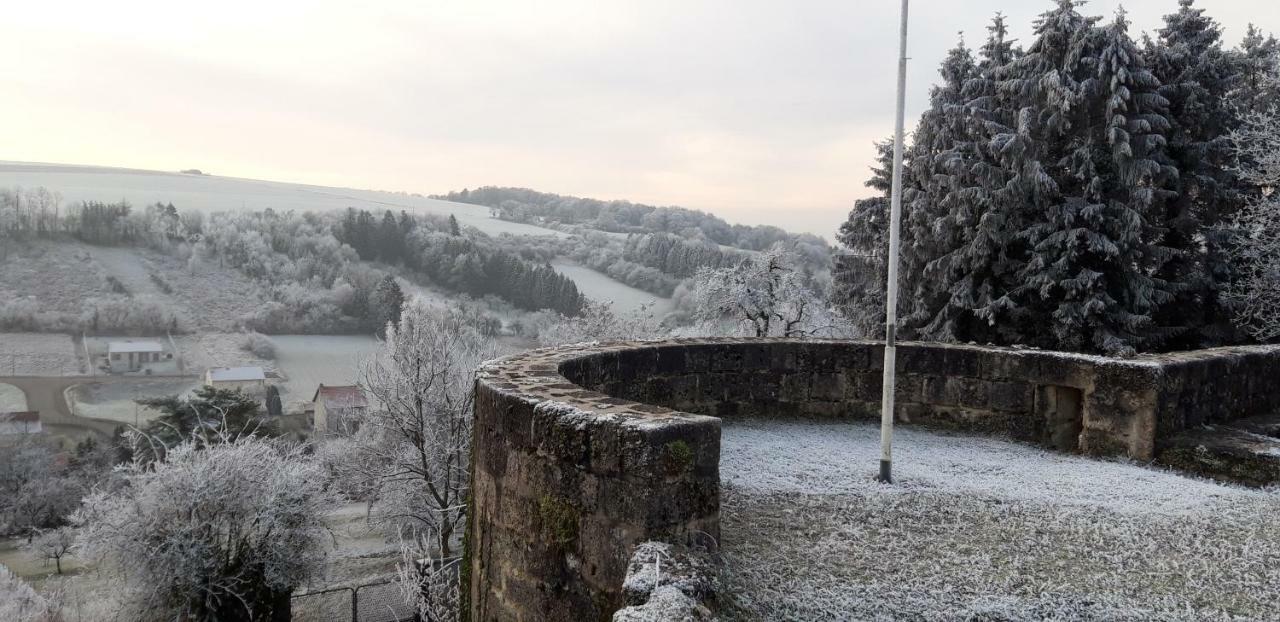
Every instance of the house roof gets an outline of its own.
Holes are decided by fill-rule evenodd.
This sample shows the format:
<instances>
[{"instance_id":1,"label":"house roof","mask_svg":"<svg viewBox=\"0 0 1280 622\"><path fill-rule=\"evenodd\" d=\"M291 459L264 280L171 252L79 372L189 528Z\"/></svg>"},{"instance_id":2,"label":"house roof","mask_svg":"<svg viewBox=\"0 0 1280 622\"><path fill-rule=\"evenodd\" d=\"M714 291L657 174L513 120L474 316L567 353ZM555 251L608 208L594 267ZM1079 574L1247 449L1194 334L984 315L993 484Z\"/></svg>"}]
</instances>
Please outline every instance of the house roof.
<instances>
[{"instance_id":1,"label":"house roof","mask_svg":"<svg viewBox=\"0 0 1280 622\"><path fill-rule=\"evenodd\" d=\"M360 387L351 385L343 386L326 386L320 383L313 397L313 402L323 402L327 409L335 408L362 407L367 406L367 401Z\"/></svg>"},{"instance_id":2,"label":"house roof","mask_svg":"<svg viewBox=\"0 0 1280 622\"><path fill-rule=\"evenodd\" d=\"M118 342L110 342L108 345L108 353L114 353L163 352L163 347L159 342L151 341L120 341Z\"/></svg>"},{"instance_id":3,"label":"house roof","mask_svg":"<svg viewBox=\"0 0 1280 622\"><path fill-rule=\"evenodd\" d=\"M265 380L265 374L262 367L227 367L225 368L213 368L208 371L208 378L210 382L223 382Z\"/></svg>"},{"instance_id":4,"label":"house roof","mask_svg":"<svg viewBox=\"0 0 1280 622\"><path fill-rule=\"evenodd\" d=\"M0 412L0 423L7 422L39 423L39 416L37 411L21 411L19 412Z\"/></svg>"}]
</instances>

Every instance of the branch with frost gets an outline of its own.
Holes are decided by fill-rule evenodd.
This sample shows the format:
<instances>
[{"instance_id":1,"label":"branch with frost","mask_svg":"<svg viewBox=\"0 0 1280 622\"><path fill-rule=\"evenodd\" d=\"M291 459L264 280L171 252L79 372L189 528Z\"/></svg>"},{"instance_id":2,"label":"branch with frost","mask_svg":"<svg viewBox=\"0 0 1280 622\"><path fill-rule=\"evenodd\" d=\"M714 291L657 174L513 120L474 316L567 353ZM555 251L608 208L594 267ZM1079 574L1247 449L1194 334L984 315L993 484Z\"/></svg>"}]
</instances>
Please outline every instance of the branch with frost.
<instances>
[{"instance_id":1,"label":"branch with frost","mask_svg":"<svg viewBox=\"0 0 1280 622\"><path fill-rule=\"evenodd\" d=\"M620 315L614 311L611 302L587 301L578 315L574 317L559 316L558 321L538 331L538 340L541 345L548 346L593 342L654 339L663 336L663 331L652 311L652 303L643 304L637 310Z\"/></svg>"},{"instance_id":2,"label":"branch with frost","mask_svg":"<svg viewBox=\"0 0 1280 622\"><path fill-rule=\"evenodd\" d=\"M1226 298L1235 306L1237 323L1259 341L1269 341L1280 337L1280 107L1273 107L1266 111L1252 111L1244 115L1241 126L1231 134L1231 140L1241 163L1237 170L1240 179L1256 188L1257 192L1241 211L1235 220L1236 247L1233 259L1237 267L1238 277L1226 291Z\"/></svg>"}]
</instances>

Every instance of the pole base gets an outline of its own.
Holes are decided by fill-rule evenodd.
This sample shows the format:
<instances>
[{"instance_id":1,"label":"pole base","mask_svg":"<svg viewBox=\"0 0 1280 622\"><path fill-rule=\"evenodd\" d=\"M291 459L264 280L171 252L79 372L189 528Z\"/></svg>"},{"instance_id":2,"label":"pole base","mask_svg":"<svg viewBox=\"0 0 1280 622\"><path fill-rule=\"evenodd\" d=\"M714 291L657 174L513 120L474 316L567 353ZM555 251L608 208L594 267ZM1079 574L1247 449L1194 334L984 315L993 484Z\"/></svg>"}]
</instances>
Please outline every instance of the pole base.
<instances>
[{"instance_id":1,"label":"pole base","mask_svg":"<svg viewBox=\"0 0 1280 622\"><path fill-rule=\"evenodd\" d=\"M891 470L891 461L881 460L880 463L880 471L877 480L884 483L892 483Z\"/></svg>"}]
</instances>

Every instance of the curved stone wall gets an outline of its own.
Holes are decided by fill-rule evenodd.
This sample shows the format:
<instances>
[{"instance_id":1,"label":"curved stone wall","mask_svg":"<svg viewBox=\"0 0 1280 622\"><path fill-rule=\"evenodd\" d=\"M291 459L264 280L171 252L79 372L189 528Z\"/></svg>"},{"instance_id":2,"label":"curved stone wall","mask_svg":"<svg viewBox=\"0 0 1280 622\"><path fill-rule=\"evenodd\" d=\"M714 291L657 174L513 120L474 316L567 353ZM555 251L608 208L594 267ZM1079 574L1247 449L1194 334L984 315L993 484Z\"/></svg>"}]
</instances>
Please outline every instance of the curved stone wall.
<instances>
[{"instance_id":1,"label":"curved stone wall","mask_svg":"<svg viewBox=\"0 0 1280 622\"><path fill-rule=\"evenodd\" d=\"M631 551L638 542L718 538L720 417L878 418L883 345L872 342L769 339L692 339L567 347L530 351L482 367L476 385L471 508L466 542L471 620L605 620L623 604L622 585ZM899 347L898 421L1007 436L1064 450L1151 460L1161 438L1197 424L1280 410L1280 347L1229 348L1121 360L1032 350L915 343Z\"/></svg>"}]
</instances>

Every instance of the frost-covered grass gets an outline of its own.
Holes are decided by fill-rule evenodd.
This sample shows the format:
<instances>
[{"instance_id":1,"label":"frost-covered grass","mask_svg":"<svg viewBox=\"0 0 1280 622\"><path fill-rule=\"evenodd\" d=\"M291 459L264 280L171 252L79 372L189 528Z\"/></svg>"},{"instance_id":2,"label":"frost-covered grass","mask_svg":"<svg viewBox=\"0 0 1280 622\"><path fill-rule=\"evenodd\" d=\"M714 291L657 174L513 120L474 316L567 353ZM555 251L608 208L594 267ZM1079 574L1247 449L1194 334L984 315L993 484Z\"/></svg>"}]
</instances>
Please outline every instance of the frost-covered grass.
<instances>
[{"instance_id":1,"label":"frost-covered grass","mask_svg":"<svg viewBox=\"0 0 1280 622\"><path fill-rule=\"evenodd\" d=\"M111 295L112 291L104 277L101 268L90 255L91 246L75 243L58 243L43 241L33 241L21 243L8 243L8 251L0 261L0 291L6 295L5 303L12 299L33 298L42 311L49 311L78 314L83 310L83 301L87 298Z\"/></svg>"},{"instance_id":2,"label":"frost-covered grass","mask_svg":"<svg viewBox=\"0 0 1280 622\"><path fill-rule=\"evenodd\" d=\"M69 335L61 334L27 333L0 333L0 376L12 375L23 376L50 376L77 375L81 373L82 358L74 341Z\"/></svg>"},{"instance_id":3,"label":"frost-covered grass","mask_svg":"<svg viewBox=\"0 0 1280 622\"><path fill-rule=\"evenodd\" d=\"M378 342L374 338L361 336L273 335L272 339L276 345L276 365L287 378L282 391L286 400L310 400L319 384L334 385L348 385L357 383L359 363L378 349Z\"/></svg>"},{"instance_id":4,"label":"frost-covered grass","mask_svg":"<svg viewBox=\"0 0 1280 622\"><path fill-rule=\"evenodd\" d=\"M1067 456L998 440L898 429L895 435L895 485L875 483L878 455L878 427L864 424L726 424L722 449L722 547L731 619L848 620L1170 620L1271 619L1280 603L1280 538L1280 494L1198 481L1136 465Z\"/></svg>"},{"instance_id":5,"label":"frost-covered grass","mask_svg":"<svg viewBox=\"0 0 1280 622\"><path fill-rule=\"evenodd\" d=\"M600 302L612 302L612 308L619 313L629 313L640 309L642 305L653 305L648 311L656 318L661 319L673 309L673 301L669 298L663 298L651 293L632 287L614 279L607 275L568 260L562 258L552 261L553 267L560 273L572 279L583 294L593 300Z\"/></svg>"}]
</instances>

